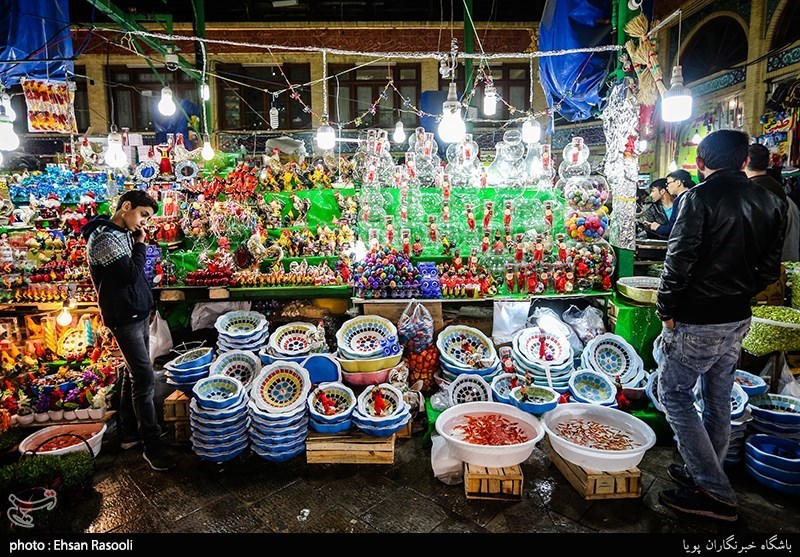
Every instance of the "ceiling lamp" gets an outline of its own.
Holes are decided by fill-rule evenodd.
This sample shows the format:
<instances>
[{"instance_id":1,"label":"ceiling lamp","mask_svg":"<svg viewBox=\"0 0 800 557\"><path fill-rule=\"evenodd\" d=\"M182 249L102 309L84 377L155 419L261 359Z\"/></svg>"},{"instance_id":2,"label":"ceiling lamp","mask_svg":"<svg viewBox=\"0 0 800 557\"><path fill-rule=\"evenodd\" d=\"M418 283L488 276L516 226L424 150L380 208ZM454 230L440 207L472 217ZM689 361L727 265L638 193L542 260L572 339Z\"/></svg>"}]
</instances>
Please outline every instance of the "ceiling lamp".
<instances>
[{"instance_id":1,"label":"ceiling lamp","mask_svg":"<svg viewBox=\"0 0 800 557\"><path fill-rule=\"evenodd\" d=\"M125 167L128 163L128 158L122 148L122 135L116 131L116 126L112 126L112 130L108 137L108 147L105 154L105 162L109 167L117 169Z\"/></svg>"},{"instance_id":2,"label":"ceiling lamp","mask_svg":"<svg viewBox=\"0 0 800 557\"><path fill-rule=\"evenodd\" d=\"M171 90L168 86L162 88L160 100L158 104L158 109L161 114L165 116L173 116L176 110L176 106L173 98L173 94Z\"/></svg>"},{"instance_id":3,"label":"ceiling lamp","mask_svg":"<svg viewBox=\"0 0 800 557\"><path fill-rule=\"evenodd\" d=\"M661 106L662 118L665 122L679 122L687 120L691 117L693 100L691 92L683 83L682 67L680 64L680 55L682 11L678 10L679 19L678 28L678 48L676 54L675 65L673 66L669 89L662 96L662 102Z\"/></svg>"},{"instance_id":4,"label":"ceiling lamp","mask_svg":"<svg viewBox=\"0 0 800 557\"><path fill-rule=\"evenodd\" d=\"M466 126L461 115L461 103L459 102L455 81L450 81L447 100L443 104L443 116L438 129L440 138L446 143L456 143L461 141L464 137L466 133Z\"/></svg>"},{"instance_id":5,"label":"ceiling lamp","mask_svg":"<svg viewBox=\"0 0 800 557\"><path fill-rule=\"evenodd\" d=\"M210 143L209 135L204 135L204 141L201 153L202 159L208 161L213 159L215 153Z\"/></svg>"},{"instance_id":6,"label":"ceiling lamp","mask_svg":"<svg viewBox=\"0 0 800 557\"><path fill-rule=\"evenodd\" d=\"M538 121L532 116L523 123L522 130L522 141L527 144L538 143L541 138L541 127Z\"/></svg>"},{"instance_id":7,"label":"ceiling lamp","mask_svg":"<svg viewBox=\"0 0 800 557\"><path fill-rule=\"evenodd\" d=\"M496 107L497 103L496 88L491 85L486 85L485 92L483 100L483 111L486 116L492 116L496 114Z\"/></svg>"},{"instance_id":8,"label":"ceiling lamp","mask_svg":"<svg viewBox=\"0 0 800 557\"><path fill-rule=\"evenodd\" d=\"M404 130L404 126L402 121L399 119L395 126L395 129L393 135L393 140L397 145L404 143L406 139L406 134Z\"/></svg>"},{"instance_id":9,"label":"ceiling lamp","mask_svg":"<svg viewBox=\"0 0 800 557\"><path fill-rule=\"evenodd\" d=\"M324 151L330 150L334 148L336 139L336 133L333 127L328 124L327 115L325 114L322 118L322 125L318 128L316 138L318 148Z\"/></svg>"}]
</instances>

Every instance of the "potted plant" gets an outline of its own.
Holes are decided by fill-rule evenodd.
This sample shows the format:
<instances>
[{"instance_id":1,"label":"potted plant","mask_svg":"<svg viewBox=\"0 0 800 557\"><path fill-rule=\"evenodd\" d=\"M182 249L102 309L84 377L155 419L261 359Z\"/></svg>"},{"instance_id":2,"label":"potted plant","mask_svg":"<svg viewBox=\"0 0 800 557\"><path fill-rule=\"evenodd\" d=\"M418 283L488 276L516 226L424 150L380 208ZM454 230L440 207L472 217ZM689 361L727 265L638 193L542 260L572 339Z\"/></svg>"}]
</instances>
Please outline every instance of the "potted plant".
<instances>
[{"instance_id":1,"label":"potted plant","mask_svg":"<svg viewBox=\"0 0 800 557\"><path fill-rule=\"evenodd\" d=\"M80 390L77 386L67 392L63 400L64 415L63 416L64 420L72 421L77 419L76 410L79 408L78 397Z\"/></svg>"},{"instance_id":2,"label":"potted plant","mask_svg":"<svg viewBox=\"0 0 800 557\"><path fill-rule=\"evenodd\" d=\"M77 419L82 420L89 420L89 415L90 399L92 391L89 387L83 387L80 391L77 397L78 408L75 411Z\"/></svg>"},{"instance_id":3,"label":"potted plant","mask_svg":"<svg viewBox=\"0 0 800 557\"><path fill-rule=\"evenodd\" d=\"M49 394L50 402L50 407L48 411L48 414L51 420L55 421L59 421L63 419L64 410L63 407L63 402L64 394L60 388L56 388Z\"/></svg>"},{"instance_id":4,"label":"potted plant","mask_svg":"<svg viewBox=\"0 0 800 557\"><path fill-rule=\"evenodd\" d=\"M50 408L50 397L42 390L40 390L34 405L34 420L37 422L47 422L50 418L48 412Z\"/></svg>"},{"instance_id":5,"label":"potted plant","mask_svg":"<svg viewBox=\"0 0 800 557\"><path fill-rule=\"evenodd\" d=\"M21 426L32 424L34 420L34 415L30 397L21 389L18 389L16 402L17 406L17 424Z\"/></svg>"},{"instance_id":6,"label":"potted plant","mask_svg":"<svg viewBox=\"0 0 800 557\"><path fill-rule=\"evenodd\" d=\"M104 386L97 390L97 391L91 398L91 405L89 409L89 416L91 419L98 420L104 416L106 409L106 398L112 386Z\"/></svg>"}]
</instances>

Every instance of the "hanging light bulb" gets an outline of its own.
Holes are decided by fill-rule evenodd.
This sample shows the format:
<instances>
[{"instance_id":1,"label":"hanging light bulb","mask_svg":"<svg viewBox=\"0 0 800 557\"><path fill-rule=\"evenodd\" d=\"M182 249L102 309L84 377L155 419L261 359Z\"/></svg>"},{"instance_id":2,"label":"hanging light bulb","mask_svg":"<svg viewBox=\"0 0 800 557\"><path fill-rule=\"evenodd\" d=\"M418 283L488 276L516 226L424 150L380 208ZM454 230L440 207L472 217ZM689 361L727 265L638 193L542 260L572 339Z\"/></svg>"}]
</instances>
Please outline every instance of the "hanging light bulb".
<instances>
[{"instance_id":1,"label":"hanging light bulb","mask_svg":"<svg viewBox=\"0 0 800 557\"><path fill-rule=\"evenodd\" d=\"M61 310L56 319L57 324L62 327L68 327L72 322L72 316L69 310L68 304L65 302Z\"/></svg>"},{"instance_id":2,"label":"hanging light bulb","mask_svg":"<svg viewBox=\"0 0 800 557\"><path fill-rule=\"evenodd\" d=\"M334 148L336 139L336 132L328 123L327 114L322 115L322 125L318 128L316 138L317 144L320 149L324 151L330 150Z\"/></svg>"},{"instance_id":3,"label":"hanging light bulb","mask_svg":"<svg viewBox=\"0 0 800 557\"><path fill-rule=\"evenodd\" d=\"M12 151L18 148L20 143L18 137L14 131L12 122L7 114L3 105L0 105L0 150Z\"/></svg>"},{"instance_id":4,"label":"hanging light bulb","mask_svg":"<svg viewBox=\"0 0 800 557\"><path fill-rule=\"evenodd\" d=\"M538 121L531 116L523 123L522 130L522 139L526 144L537 143L541 140L541 127Z\"/></svg>"},{"instance_id":5,"label":"hanging light bulb","mask_svg":"<svg viewBox=\"0 0 800 557\"><path fill-rule=\"evenodd\" d=\"M674 158L669 164L668 166L668 170L671 172L677 171L678 169L678 165Z\"/></svg>"},{"instance_id":6,"label":"hanging light bulb","mask_svg":"<svg viewBox=\"0 0 800 557\"><path fill-rule=\"evenodd\" d=\"M277 108L273 105L269 111L269 121L271 129L277 129L279 126L279 112Z\"/></svg>"},{"instance_id":7,"label":"hanging light bulb","mask_svg":"<svg viewBox=\"0 0 800 557\"><path fill-rule=\"evenodd\" d=\"M204 141L201 153L202 158L207 161L211 160L215 154L210 142L209 135L204 135Z\"/></svg>"},{"instance_id":8,"label":"hanging light bulb","mask_svg":"<svg viewBox=\"0 0 800 557\"><path fill-rule=\"evenodd\" d=\"M161 114L165 116L171 116L175 113L176 109L175 103L173 99L173 94L171 90L168 86L162 88L160 100L158 104L158 109Z\"/></svg>"},{"instance_id":9,"label":"hanging light bulb","mask_svg":"<svg viewBox=\"0 0 800 557\"><path fill-rule=\"evenodd\" d=\"M8 93L3 93L0 97L0 105L5 106L6 115L10 118L11 122L15 121L17 116L12 106L10 94L9 96Z\"/></svg>"},{"instance_id":10,"label":"hanging light bulb","mask_svg":"<svg viewBox=\"0 0 800 557\"><path fill-rule=\"evenodd\" d=\"M112 168L124 168L128 163L128 158L122 148L122 135L116 131L116 126L112 126L112 130L108 137L108 147L105 156L105 163Z\"/></svg>"},{"instance_id":11,"label":"hanging light bulb","mask_svg":"<svg viewBox=\"0 0 800 557\"><path fill-rule=\"evenodd\" d=\"M443 104L443 116L440 122L438 130L440 138L446 143L456 143L461 141L464 137L466 133L466 126L461 116L461 104L458 98L455 81L449 84L449 90L447 99Z\"/></svg>"},{"instance_id":12,"label":"hanging light bulb","mask_svg":"<svg viewBox=\"0 0 800 557\"><path fill-rule=\"evenodd\" d=\"M700 135L699 136L699 131L696 131L691 140L691 144L698 145L702 139Z\"/></svg>"},{"instance_id":13,"label":"hanging light bulb","mask_svg":"<svg viewBox=\"0 0 800 557\"><path fill-rule=\"evenodd\" d=\"M406 138L406 134L404 130L404 126L402 121L399 119L395 126L395 129L393 135L393 141L397 144L401 144L405 142Z\"/></svg>"},{"instance_id":14,"label":"hanging light bulb","mask_svg":"<svg viewBox=\"0 0 800 557\"><path fill-rule=\"evenodd\" d=\"M210 100L210 88L208 84L209 83L204 83L201 85L200 92L201 98L204 102Z\"/></svg>"},{"instance_id":15,"label":"hanging light bulb","mask_svg":"<svg viewBox=\"0 0 800 557\"><path fill-rule=\"evenodd\" d=\"M638 141L638 147L640 152L644 152L647 148L648 144L648 142L646 139L642 139Z\"/></svg>"},{"instance_id":16,"label":"hanging light bulb","mask_svg":"<svg viewBox=\"0 0 800 557\"><path fill-rule=\"evenodd\" d=\"M692 111L692 105L693 101L691 91L683 85L682 67L676 64L673 68L670 88L663 94L661 107L662 115L662 119L667 122L677 122L684 121L690 118Z\"/></svg>"},{"instance_id":17,"label":"hanging light bulb","mask_svg":"<svg viewBox=\"0 0 800 557\"><path fill-rule=\"evenodd\" d=\"M485 92L483 100L483 111L486 116L492 116L496 114L496 107L497 103L496 88L491 85L486 85Z\"/></svg>"}]
</instances>

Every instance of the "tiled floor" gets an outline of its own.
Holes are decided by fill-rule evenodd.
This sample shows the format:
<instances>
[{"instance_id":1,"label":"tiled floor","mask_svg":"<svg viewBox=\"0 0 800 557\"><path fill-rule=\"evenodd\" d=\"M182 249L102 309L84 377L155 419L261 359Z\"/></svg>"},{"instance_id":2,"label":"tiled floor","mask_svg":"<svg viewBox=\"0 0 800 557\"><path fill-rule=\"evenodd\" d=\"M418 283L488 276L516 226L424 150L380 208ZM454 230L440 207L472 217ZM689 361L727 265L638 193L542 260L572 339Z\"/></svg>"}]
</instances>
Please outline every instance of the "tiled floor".
<instances>
[{"instance_id":1,"label":"tiled floor","mask_svg":"<svg viewBox=\"0 0 800 557\"><path fill-rule=\"evenodd\" d=\"M741 467L728 470L739 497L740 520L733 524L677 515L658 503L658 491L673 487L665 467L678 457L675 448L659 445L648 451L641 464L644 495L639 499L585 501L539 448L523 466L524 495L521 501L505 502L466 499L463 485L445 485L432 475L429 446L424 448L421 435L397 441L394 465L306 465L303 455L283 464L268 463L255 456L221 466L200 461L187 446L175 445L179 458L179 468L167 473L152 472L136 449L120 451L116 435L109 435L98 458L93 490L82 504L67 508L55 522L54 532L102 532L135 533L169 532L374 533L563 533L602 532L731 534L746 533L800 533L800 499L760 487Z\"/></svg>"}]
</instances>

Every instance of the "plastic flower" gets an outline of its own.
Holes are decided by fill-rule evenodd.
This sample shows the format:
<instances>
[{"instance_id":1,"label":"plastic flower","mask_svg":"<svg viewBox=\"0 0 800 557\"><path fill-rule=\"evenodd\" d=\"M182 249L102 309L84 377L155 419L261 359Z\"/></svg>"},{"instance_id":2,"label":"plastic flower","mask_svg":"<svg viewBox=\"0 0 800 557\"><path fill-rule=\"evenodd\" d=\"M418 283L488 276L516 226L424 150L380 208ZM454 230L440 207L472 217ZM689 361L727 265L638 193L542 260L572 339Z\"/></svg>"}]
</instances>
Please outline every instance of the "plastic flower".
<instances>
[{"instance_id":1,"label":"plastic flower","mask_svg":"<svg viewBox=\"0 0 800 557\"><path fill-rule=\"evenodd\" d=\"M63 405L64 393L59 388L55 388L51 393L49 398L50 400L50 410L58 410L62 409Z\"/></svg>"},{"instance_id":2,"label":"plastic flower","mask_svg":"<svg viewBox=\"0 0 800 557\"><path fill-rule=\"evenodd\" d=\"M34 407L35 413L46 413L50 408L50 397L41 389L35 403Z\"/></svg>"}]
</instances>

